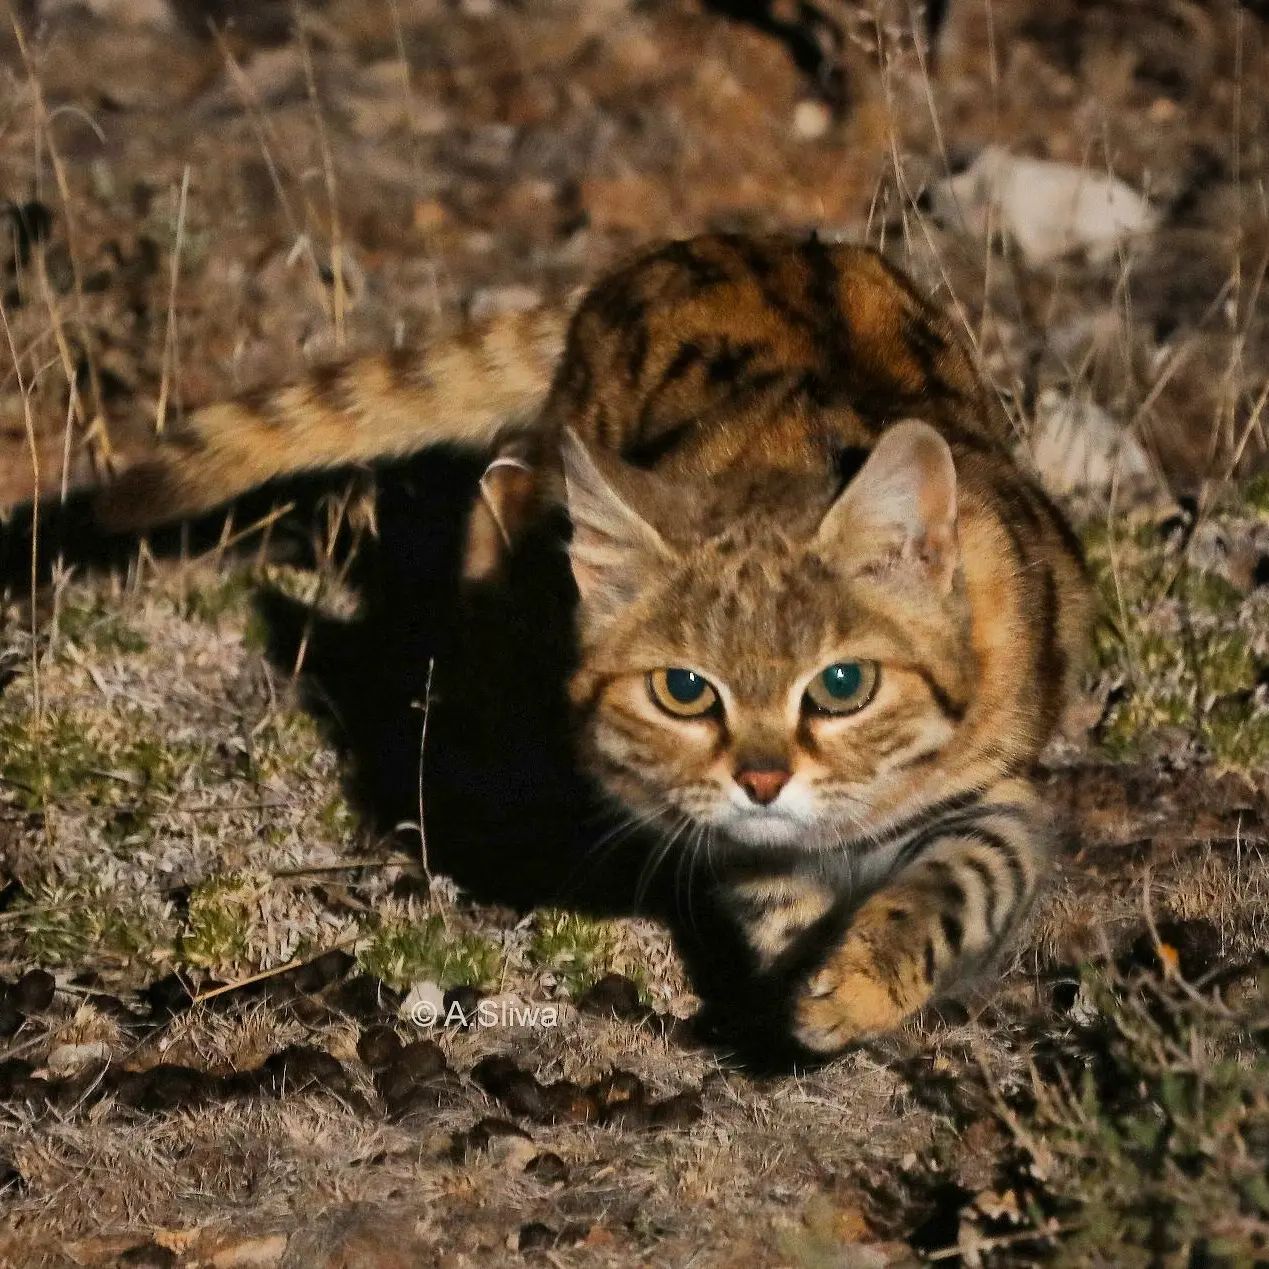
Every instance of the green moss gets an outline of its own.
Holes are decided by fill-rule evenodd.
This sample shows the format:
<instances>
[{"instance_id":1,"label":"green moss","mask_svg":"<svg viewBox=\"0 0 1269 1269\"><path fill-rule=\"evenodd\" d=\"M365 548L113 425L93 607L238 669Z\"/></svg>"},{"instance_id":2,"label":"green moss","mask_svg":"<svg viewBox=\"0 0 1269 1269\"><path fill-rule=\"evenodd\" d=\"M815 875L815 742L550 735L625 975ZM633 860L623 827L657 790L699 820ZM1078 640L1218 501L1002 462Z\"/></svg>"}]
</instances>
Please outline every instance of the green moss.
<instances>
[{"instance_id":1,"label":"green moss","mask_svg":"<svg viewBox=\"0 0 1269 1269\"><path fill-rule=\"evenodd\" d=\"M355 833L357 826L357 819L345 798L338 793L328 798L319 811L317 817L318 823L326 836L337 841L345 841Z\"/></svg>"},{"instance_id":2,"label":"green moss","mask_svg":"<svg viewBox=\"0 0 1269 1269\"><path fill-rule=\"evenodd\" d=\"M1269 715L1253 712L1246 704L1221 702L1223 707L1213 709L1204 720L1202 735L1213 759L1220 768L1249 774L1261 772L1269 768Z\"/></svg>"},{"instance_id":3,"label":"green moss","mask_svg":"<svg viewBox=\"0 0 1269 1269\"><path fill-rule=\"evenodd\" d=\"M553 909L544 909L537 914L528 947L528 956L533 965L553 972L572 995L580 994L611 968L616 948L616 941L610 926L575 914Z\"/></svg>"},{"instance_id":4,"label":"green moss","mask_svg":"<svg viewBox=\"0 0 1269 1269\"><path fill-rule=\"evenodd\" d=\"M1262 515L1269 516L1269 471L1256 477L1246 485L1243 495L1243 501L1248 508Z\"/></svg>"},{"instance_id":5,"label":"green moss","mask_svg":"<svg viewBox=\"0 0 1269 1269\"><path fill-rule=\"evenodd\" d=\"M57 614L56 625L58 639L86 650L107 654L114 653L133 654L144 652L149 646L147 640L129 624L119 611L117 604L109 603L99 595L85 601L63 603Z\"/></svg>"},{"instance_id":6,"label":"green moss","mask_svg":"<svg viewBox=\"0 0 1269 1269\"><path fill-rule=\"evenodd\" d=\"M1241 606L1244 597L1236 587L1218 573L1186 567L1179 576L1176 589L1177 596L1191 608L1197 608L1213 614L1222 615L1234 614Z\"/></svg>"},{"instance_id":7,"label":"green moss","mask_svg":"<svg viewBox=\"0 0 1269 1269\"><path fill-rule=\"evenodd\" d=\"M95 958L107 956L128 960L146 958L163 950L171 934L168 922L150 907L139 905L135 896L110 890L91 880L58 880L35 883L16 901L12 910L15 929L21 934L23 958L47 965L79 963L90 954Z\"/></svg>"},{"instance_id":8,"label":"green moss","mask_svg":"<svg viewBox=\"0 0 1269 1269\"><path fill-rule=\"evenodd\" d=\"M1245 632L1234 631L1226 634L1214 634L1199 641L1194 650L1195 669L1201 686L1206 693L1220 695L1251 690L1255 685L1258 673L1257 659L1250 647Z\"/></svg>"},{"instance_id":9,"label":"green moss","mask_svg":"<svg viewBox=\"0 0 1269 1269\"><path fill-rule=\"evenodd\" d=\"M26 810L40 810L52 804L110 806L136 802L173 792L186 768L201 757L200 751L188 744L171 742L149 731L150 721L140 715L119 721L108 736L87 730L83 718L68 710L52 710L37 717L29 713L0 716L0 778L8 786L15 801Z\"/></svg>"},{"instance_id":10,"label":"green moss","mask_svg":"<svg viewBox=\"0 0 1269 1269\"><path fill-rule=\"evenodd\" d=\"M310 716L298 711L274 713L256 735L251 754L252 776L261 780L310 770L315 758L323 752L326 746L317 724Z\"/></svg>"},{"instance_id":11,"label":"green moss","mask_svg":"<svg viewBox=\"0 0 1269 1269\"><path fill-rule=\"evenodd\" d=\"M398 920L382 922L372 933L368 946L361 951L359 958L364 970L395 986L402 987L417 981L434 981L444 988L462 985L489 987L499 979L503 963L500 949L491 941L473 933L449 931L440 916L433 915L417 921Z\"/></svg>"},{"instance_id":12,"label":"green moss","mask_svg":"<svg viewBox=\"0 0 1269 1269\"><path fill-rule=\"evenodd\" d=\"M263 891L267 886L267 879L249 873L224 873L209 878L191 891L184 928L179 943L180 955L191 965L210 968L234 965L246 961Z\"/></svg>"},{"instance_id":13,"label":"green moss","mask_svg":"<svg viewBox=\"0 0 1269 1269\"><path fill-rule=\"evenodd\" d=\"M181 615L216 626L228 615L246 615L256 583L252 573L246 569L234 569L217 580L192 586L187 591Z\"/></svg>"}]
</instances>

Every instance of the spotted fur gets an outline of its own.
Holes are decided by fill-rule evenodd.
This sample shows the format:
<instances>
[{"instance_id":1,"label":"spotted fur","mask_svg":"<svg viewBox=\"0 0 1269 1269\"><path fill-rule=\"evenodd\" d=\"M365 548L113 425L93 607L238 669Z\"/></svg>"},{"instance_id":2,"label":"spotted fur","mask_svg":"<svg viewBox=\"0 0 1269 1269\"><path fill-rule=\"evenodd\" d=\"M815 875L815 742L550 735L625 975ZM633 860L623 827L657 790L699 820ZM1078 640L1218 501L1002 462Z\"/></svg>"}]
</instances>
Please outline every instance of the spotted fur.
<instances>
[{"instance_id":1,"label":"spotted fur","mask_svg":"<svg viewBox=\"0 0 1269 1269\"><path fill-rule=\"evenodd\" d=\"M444 440L497 451L472 522L468 576L488 577L523 524L562 502L573 524L569 555L578 589L578 667L569 685L580 762L627 813L660 825L681 851L707 851L725 903L763 971L795 957L809 930L832 934L792 985L792 1030L805 1046L825 1053L894 1025L998 956L1035 894L1047 858L1045 816L1028 781L1042 747L1057 725L1080 662L1091 605L1077 546L1059 511L1010 457L1008 432L948 321L874 251L821 241L715 235L662 246L607 276L580 303L552 377L545 372L558 328L542 317L517 319L486 343L434 350L419 363L359 362L273 398L205 411L138 479L125 501L145 517L186 513L284 470L404 452ZM876 698L849 718L820 717L803 706L806 683L828 664L850 658L880 665ZM714 686L718 708L696 718L670 717L649 695L651 672L687 666ZM785 781L769 805L747 801L739 776L776 770Z\"/></svg>"}]
</instances>

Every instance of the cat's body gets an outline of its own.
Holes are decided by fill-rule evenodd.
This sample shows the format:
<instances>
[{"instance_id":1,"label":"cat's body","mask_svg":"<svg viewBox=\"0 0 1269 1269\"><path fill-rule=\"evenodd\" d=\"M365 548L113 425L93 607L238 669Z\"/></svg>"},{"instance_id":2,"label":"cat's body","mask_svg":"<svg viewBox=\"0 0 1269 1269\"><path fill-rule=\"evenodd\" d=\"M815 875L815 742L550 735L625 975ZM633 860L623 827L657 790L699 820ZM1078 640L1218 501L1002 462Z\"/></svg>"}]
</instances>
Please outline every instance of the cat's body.
<instances>
[{"instance_id":1,"label":"cat's body","mask_svg":"<svg viewBox=\"0 0 1269 1269\"><path fill-rule=\"evenodd\" d=\"M711 866L760 970L794 954L809 929L829 932L825 954L803 970L790 1011L797 1039L820 1052L889 1028L993 957L1028 906L1045 865L1045 827L1028 778L1064 707L1085 641L1090 602L1076 546L1058 511L1009 458L1006 430L945 321L872 251L820 242L716 236L660 247L599 283L580 304L553 376L562 323L548 316L521 316L420 359L374 359L331 371L288 394L209 409L111 499L114 518L143 522L201 509L275 474L455 442L498 451L469 529L468 575L491 576L505 543L544 509L563 503L574 525L569 555L579 591L577 670L569 684L579 762L625 812L658 824L683 850L708 844Z\"/></svg>"}]
</instances>

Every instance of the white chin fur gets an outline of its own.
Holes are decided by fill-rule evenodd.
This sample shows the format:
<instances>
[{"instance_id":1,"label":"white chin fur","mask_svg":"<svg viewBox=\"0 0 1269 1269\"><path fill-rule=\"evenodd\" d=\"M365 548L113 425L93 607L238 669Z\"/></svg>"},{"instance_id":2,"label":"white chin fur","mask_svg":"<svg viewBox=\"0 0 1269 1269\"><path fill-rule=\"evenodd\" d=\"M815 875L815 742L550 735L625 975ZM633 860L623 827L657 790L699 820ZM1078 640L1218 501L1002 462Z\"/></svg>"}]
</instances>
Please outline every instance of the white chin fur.
<instances>
[{"instance_id":1,"label":"white chin fur","mask_svg":"<svg viewBox=\"0 0 1269 1269\"><path fill-rule=\"evenodd\" d=\"M770 814L753 813L727 817L715 827L724 835L746 845L757 846L785 846L795 844L800 839L810 839L814 834L810 826L789 816L776 813Z\"/></svg>"}]
</instances>

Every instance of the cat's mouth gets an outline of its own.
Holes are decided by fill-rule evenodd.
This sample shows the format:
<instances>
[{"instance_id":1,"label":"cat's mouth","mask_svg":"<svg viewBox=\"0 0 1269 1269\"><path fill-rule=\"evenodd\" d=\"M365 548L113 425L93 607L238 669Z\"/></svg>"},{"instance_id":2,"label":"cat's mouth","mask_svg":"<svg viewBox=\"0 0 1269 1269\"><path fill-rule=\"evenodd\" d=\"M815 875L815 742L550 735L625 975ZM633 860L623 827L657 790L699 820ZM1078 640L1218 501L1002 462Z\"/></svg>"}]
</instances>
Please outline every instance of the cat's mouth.
<instances>
[{"instance_id":1,"label":"cat's mouth","mask_svg":"<svg viewBox=\"0 0 1269 1269\"><path fill-rule=\"evenodd\" d=\"M723 835L748 846L780 846L793 845L801 838L807 837L811 826L801 817L783 808L736 808L728 806L722 809L713 822L713 827Z\"/></svg>"}]
</instances>

